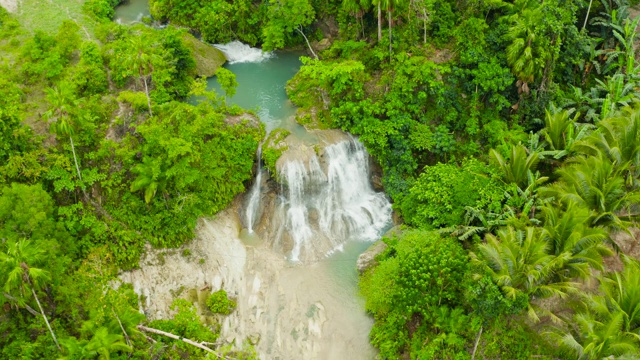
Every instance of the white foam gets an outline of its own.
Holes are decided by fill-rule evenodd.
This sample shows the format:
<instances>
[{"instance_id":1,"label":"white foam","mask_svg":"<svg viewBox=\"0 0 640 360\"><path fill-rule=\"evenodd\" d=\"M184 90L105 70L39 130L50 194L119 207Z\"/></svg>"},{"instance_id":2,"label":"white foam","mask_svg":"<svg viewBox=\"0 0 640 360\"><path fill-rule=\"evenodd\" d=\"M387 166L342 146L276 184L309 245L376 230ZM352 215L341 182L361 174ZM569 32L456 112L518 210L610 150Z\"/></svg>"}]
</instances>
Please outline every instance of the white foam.
<instances>
[{"instance_id":1,"label":"white foam","mask_svg":"<svg viewBox=\"0 0 640 360\"><path fill-rule=\"evenodd\" d=\"M261 49L252 47L239 41L234 41L226 44L214 44L213 46L222 51L225 55L229 64L240 63L260 63L273 57L273 52L265 52Z\"/></svg>"}]
</instances>

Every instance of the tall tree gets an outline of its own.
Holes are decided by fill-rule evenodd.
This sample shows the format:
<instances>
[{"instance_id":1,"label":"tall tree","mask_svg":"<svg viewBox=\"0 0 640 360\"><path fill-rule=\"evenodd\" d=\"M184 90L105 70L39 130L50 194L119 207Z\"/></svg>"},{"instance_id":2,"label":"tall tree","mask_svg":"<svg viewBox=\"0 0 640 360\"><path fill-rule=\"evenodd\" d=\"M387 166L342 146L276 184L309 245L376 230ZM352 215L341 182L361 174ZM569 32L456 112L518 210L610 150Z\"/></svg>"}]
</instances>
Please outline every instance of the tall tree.
<instances>
[{"instance_id":1,"label":"tall tree","mask_svg":"<svg viewBox=\"0 0 640 360\"><path fill-rule=\"evenodd\" d=\"M153 116L149 91L149 80L154 69L154 65L160 58L155 52L155 47L153 43L149 43L147 38L140 34L132 36L129 40L129 48L123 59L124 65L125 66L135 71L138 80L143 82L145 94L147 98L148 109L151 116Z\"/></svg>"},{"instance_id":2,"label":"tall tree","mask_svg":"<svg viewBox=\"0 0 640 360\"><path fill-rule=\"evenodd\" d=\"M229 70L221 67L216 71L216 81L218 82L225 93L225 104L228 98L232 98L236 92L236 88L238 85L235 74Z\"/></svg>"},{"instance_id":3,"label":"tall tree","mask_svg":"<svg viewBox=\"0 0 640 360\"><path fill-rule=\"evenodd\" d=\"M48 120L53 120L50 129L58 135L64 135L69 137L72 152L75 166L78 178L82 184L82 177L73 139L75 132L75 127L78 116L75 111L79 103L76 99L70 84L61 81L55 88L46 88L46 98L50 105L49 110L44 113L43 117ZM83 185L80 185L86 199L89 199Z\"/></svg>"},{"instance_id":4,"label":"tall tree","mask_svg":"<svg viewBox=\"0 0 640 360\"><path fill-rule=\"evenodd\" d=\"M315 19L315 10L309 0L269 0L268 16L269 20L263 30L263 34L264 42L263 47L267 50L271 50L284 47L288 36L295 31L302 35L308 47L314 58L318 58L303 30L304 27L310 25Z\"/></svg>"},{"instance_id":5,"label":"tall tree","mask_svg":"<svg viewBox=\"0 0 640 360\"><path fill-rule=\"evenodd\" d=\"M506 48L507 61L517 79L520 92L529 93L529 84L533 83L541 74L546 61L549 54L544 47L543 36L536 27L543 21L543 16L540 4L532 0L521 0L516 2L515 6L521 8L518 12L511 16L511 26L508 31L506 38L512 43Z\"/></svg>"},{"instance_id":6,"label":"tall tree","mask_svg":"<svg viewBox=\"0 0 640 360\"><path fill-rule=\"evenodd\" d=\"M22 240L7 240L4 244L3 248L0 252L0 275L4 289L8 293L17 290L21 297L18 305L22 305L30 292L37 304L43 319L54 341L56 346L60 349L56 336L52 329L41 305L41 303L36 293L36 289L40 288L46 280L50 278L49 272L36 266L44 263L47 258L47 253L45 249L39 247L30 240L20 239Z\"/></svg>"}]
</instances>

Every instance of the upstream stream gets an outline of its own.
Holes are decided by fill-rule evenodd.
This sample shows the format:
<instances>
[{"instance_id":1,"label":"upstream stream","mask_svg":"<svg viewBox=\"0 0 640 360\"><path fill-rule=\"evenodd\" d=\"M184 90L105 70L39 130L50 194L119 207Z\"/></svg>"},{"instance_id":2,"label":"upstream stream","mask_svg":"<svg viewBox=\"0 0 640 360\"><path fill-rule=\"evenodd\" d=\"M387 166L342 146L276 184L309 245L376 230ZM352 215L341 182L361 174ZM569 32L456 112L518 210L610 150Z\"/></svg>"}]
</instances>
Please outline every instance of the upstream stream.
<instances>
[{"instance_id":1,"label":"upstream stream","mask_svg":"<svg viewBox=\"0 0 640 360\"><path fill-rule=\"evenodd\" d=\"M284 127L291 132L290 141L300 146L285 153L277 168L283 185L278 185L258 166L257 177L243 197L211 219L201 219L193 242L176 251L148 249L139 269L121 274L122 280L133 284L135 291L142 296L141 310L151 319L171 317L170 305L175 297L186 297L195 303L202 315L210 316L203 307L207 294L222 288L238 300L237 308L231 315L218 319L222 324L221 341L239 347L250 342L262 359L373 359L376 353L367 340L373 320L365 314L363 300L358 296L356 258L391 225L391 206L383 193L375 193L370 184L369 158L363 146L355 139L338 131L308 132L294 121L295 108L286 96L285 84L300 68L299 52L266 53L238 42L215 46L223 51L229 61L225 67L235 73L238 84L236 95L227 101L256 111L268 132ZM126 20L123 7L119 7L116 21L123 23L137 22L145 12L132 0ZM209 88L223 94L214 78L210 78Z\"/></svg>"}]
</instances>

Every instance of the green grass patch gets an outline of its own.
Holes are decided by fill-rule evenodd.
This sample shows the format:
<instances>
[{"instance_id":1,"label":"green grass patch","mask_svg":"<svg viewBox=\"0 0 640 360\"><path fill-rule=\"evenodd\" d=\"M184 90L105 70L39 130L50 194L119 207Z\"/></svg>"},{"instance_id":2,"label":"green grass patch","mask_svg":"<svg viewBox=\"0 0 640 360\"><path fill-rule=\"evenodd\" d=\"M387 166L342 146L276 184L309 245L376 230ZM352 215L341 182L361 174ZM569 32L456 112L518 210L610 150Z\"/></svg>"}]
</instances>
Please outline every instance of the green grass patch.
<instances>
[{"instance_id":1,"label":"green grass patch","mask_svg":"<svg viewBox=\"0 0 640 360\"><path fill-rule=\"evenodd\" d=\"M83 12L83 6L86 0L21 0L17 11L15 15L18 20L23 26L25 30L34 33L37 29L49 34L56 33L64 20L70 20L76 22L81 28L81 35L86 38L87 34L94 39L95 29L97 22Z\"/></svg>"}]
</instances>

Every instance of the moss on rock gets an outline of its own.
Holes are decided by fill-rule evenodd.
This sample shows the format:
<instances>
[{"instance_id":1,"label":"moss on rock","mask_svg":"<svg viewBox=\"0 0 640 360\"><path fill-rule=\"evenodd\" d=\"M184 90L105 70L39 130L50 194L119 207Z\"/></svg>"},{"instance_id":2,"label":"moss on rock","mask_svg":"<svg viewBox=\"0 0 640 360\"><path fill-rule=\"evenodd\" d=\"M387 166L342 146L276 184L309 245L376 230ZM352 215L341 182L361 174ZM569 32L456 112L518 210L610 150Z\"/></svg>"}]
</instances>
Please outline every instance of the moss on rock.
<instances>
[{"instance_id":1,"label":"moss on rock","mask_svg":"<svg viewBox=\"0 0 640 360\"><path fill-rule=\"evenodd\" d=\"M196 63L196 72L198 76L210 77L214 75L219 67L220 67L226 62L226 58L222 52L216 48L197 39L189 33L185 33L183 36L183 40L186 46L192 50L192 53Z\"/></svg>"},{"instance_id":2,"label":"moss on rock","mask_svg":"<svg viewBox=\"0 0 640 360\"><path fill-rule=\"evenodd\" d=\"M279 128L271 132L265 141L262 151L262 158L264 162L265 166L270 172L272 174L276 175L276 164L278 160L284 151L288 150L288 146L284 140L290 133L288 130Z\"/></svg>"}]
</instances>

